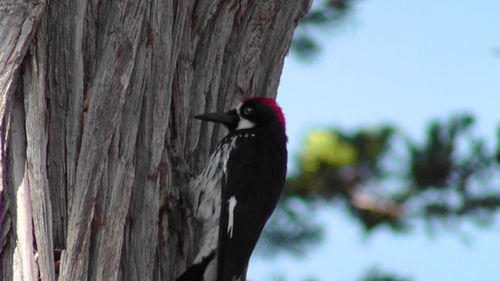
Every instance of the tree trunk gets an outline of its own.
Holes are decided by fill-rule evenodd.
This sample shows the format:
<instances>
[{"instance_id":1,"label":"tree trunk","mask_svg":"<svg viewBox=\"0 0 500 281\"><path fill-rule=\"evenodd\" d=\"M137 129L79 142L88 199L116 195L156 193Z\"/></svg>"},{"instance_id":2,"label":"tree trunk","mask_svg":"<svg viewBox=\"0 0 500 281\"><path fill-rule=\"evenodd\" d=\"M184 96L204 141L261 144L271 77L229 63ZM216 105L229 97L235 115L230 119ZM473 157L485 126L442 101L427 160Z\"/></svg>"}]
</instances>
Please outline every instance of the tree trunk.
<instances>
[{"instance_id":1,"label":"tree trunk","mask_svg":"<svg viewBox=\"0 0 500 281\"><path fill-rule=\"evenodd\" d=\"M242 98L256 95L274 97L295 26L308 9L311 0L204 1L200 0L150 1L121 0L11 1L0 0L0 177L0 280L174 280L192 261L196 250L199 226L190 213L190 209L182 194L190 178L201 170L210 152L223 133L220 127L194 121L190 116L207 111L229 108Z\"/></svg>"}]
</instances>

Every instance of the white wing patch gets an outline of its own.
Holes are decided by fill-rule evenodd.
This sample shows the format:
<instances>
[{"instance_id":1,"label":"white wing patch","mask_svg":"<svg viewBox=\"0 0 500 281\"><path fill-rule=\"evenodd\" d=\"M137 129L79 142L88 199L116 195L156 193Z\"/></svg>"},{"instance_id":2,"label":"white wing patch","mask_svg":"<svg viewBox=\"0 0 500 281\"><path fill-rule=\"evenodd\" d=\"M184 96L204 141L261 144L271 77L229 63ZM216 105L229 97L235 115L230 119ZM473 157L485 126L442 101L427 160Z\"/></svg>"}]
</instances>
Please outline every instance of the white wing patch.
<instances>
[{"instance_id":1,"label":"white wing patch","mask_svg":"<svg viewBox=\"0 0 500 281\"><path fill-rule=\"evenodd\" d=\"M200 248L193 263L201 263L202 260L216 250L218 244L219 224L221 200L221 190L222 182L226 173L226 167L230 154L236 143L236 136L220 143L216 150L210 157L208 164L201 174L190 182L190 197L193 207L194 216L199 220L203 222L202 236L199 242ZM213 275L217 265L210 263L205 272L205 281L215 281ZM216 256L213 260L217 260Z\"/></svg>"},{"instance_id":2,"label":"white wing patch","mask_svg":"<svg viewBox=\"0 0 500 281\"><path fill-rule=\"evenodd\" d=\"M193 204L195 217L202 220L206 221L208 220L213 222L213 224L218 225L221 201L221 186L223 177L227 172L227 164L232 149L234 149L236 143L237 137L233 137L220 144L216 150L211 156L206 167L200 175L190 182L191 198Z\"/></svg>"},{"instance_id":3,"label":"white wing patch","mask_svg":"<svg viewBox=\"0 0 500 281\"><path fill-rule=\"evenodd\" d=\"M237 202L236 198L233 195L228 201L229 204L228 209L228 216L229 214L228 223L228 227L227 231L229 234L231 239L233 234L234 216L234 210L236 206Z\"/></svg>"}]
</instances>

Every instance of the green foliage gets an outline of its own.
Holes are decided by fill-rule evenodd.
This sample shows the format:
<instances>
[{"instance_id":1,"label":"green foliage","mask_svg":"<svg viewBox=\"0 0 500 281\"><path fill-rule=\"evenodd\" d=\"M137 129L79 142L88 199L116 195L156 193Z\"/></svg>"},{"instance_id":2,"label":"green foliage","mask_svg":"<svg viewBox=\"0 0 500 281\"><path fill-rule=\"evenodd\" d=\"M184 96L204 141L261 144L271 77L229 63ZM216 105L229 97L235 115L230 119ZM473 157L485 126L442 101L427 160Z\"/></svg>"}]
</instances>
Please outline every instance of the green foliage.
<instances>
[{"instance_id":1,"label":"green foliage","mask_svg":"<svg viewBox=\"0 0 500 281\"><path fill-rule=\"evenodd\" d=\"M408 281L412 280L406 277L402 277L393 273L381 271L381 270L375 267L367 271L364 276L359 280L362 281Z\"/></svg>"},{"instance_id":2,"label":"green foliage","mask_svg":"<svg viewBox=\"0 0 500 281\"><path fill-rule=\"evenodd\" d=\"M337 128L311 131L305 138L305 144L297 159L297 172L288 178L283 199L264 236L270 253L278 249L287 249L299 254L321 238L321 228L318 222L311 220L318 202L342 207L367 233L384 226L395 231L408 230L413 223L420 220L426 222L431 229L438 223L452 228L457 219L468 219L481 226L490 224L500 208L499 168L500 162L500 128L495 149L487 146L485 141L474 134L474 118L469 114L460 114L445 120L435 120L429 123L423 143L416 142L392 125L385 125L375 128L348 131Z\"/></svg>"},{"instance_id":3,"label":"green foliage","mask_svg":"<svg viewBox=\"0 0 500 281\"><path fill-rule=\"evenodd\" d=\"M295 195L304 197L311 196L317 196L329 198L334 198L339 196L350 197L352 189L359 185L359 183L381 175L380 162L388 147L388 142L394 130L391 126L384 126L379 129L369 130L358 130L353 133L348 133L337 130L312 131L306 138L305 146L299 157L299 173L288 180L286 191L288 196Z\"/></svg>"},{"instance_id":4,"label":"green foliage","mask_svg":"<svg viewBox=\"0 0 500 281\"><path fill-rule=\"evenodd\" d=\"M260 249L262 253L271 254L284 250L300 255L321 239L321 225L313 220L315 207L320 203L342 207L368 234L382 226L395 231L408 231L415 221L425 221L431 230L438 225L453 228L458 220L470 220L481 226L492 225L493 219L500 208L500 125L497 131L496 148L474 134L474 119L471 114L454 115L447 120L433 120L426 129L425 140L421 143L409 138L393 125L384 125L374 129L363 128L353 131L336 128L311 131L305 138L305 144L297 159L297 173L289 176L283 198L264 233ZM320 52L318 37L326 35L319 33L341 22L353 10L356 0L315 0L311 9L297 27L291 49L301 59L311 59ZM375 269L368 271L361 281L406 281L410 279ZM493 48L492 54L500 57L500 48Z\"/></svg>"},{"instance_id":5,"label":"green foliage","mask_svg":"<svg viewBox=\"0 0 500 281\"><path fill-rule=\"evenodd\" d=\"M338 23L352 10L352 7L356 1L354 0L318 0L314 1L310 11L301 21L295 32L295 36L292 42L291 50L301 58L306 59L311 58L319 52L320 48L317 42L319 40L312 34L319 28L325 28Z\"/></svg>"},{"instance_id":6,"label":"green foliage","mask_svg":"<svg viewBox=\"0 0 500 281\"><path fill-rule=\"evenodd\" d=\"M411 159L410 176L414 181L414 186L419 189L423 190L447 185L447 181L454 169L454 160L453 158L456 146L457 136L463 134L471 126L474 121L472 117L468 115L452 118L449 124L444 124L437 121L432 122L429 128L427 136L428 136L427 142L424 146L420 147L410 142L408 144L410 149Z\"/></svg>"},{"instance_id":7,"label":"green foliage","mask_svg":"<svg viewBox=\"0 0 500 281\"><path fill-rule=\"evenodd\" d=\"M494 56L500 57L500 48L498 47L496 47L491 50L493 51L491 51Z\"/></svg>"},{"instance_id":8,"label":"green foliage","mask_svg":"<svg viewBox=\"0 0 500 281\"><path fill-rule=\"evenodd\" d=\"M369 268L358 281L411 281L411 278L401 276L392 272L384 271L376 267ZM277 273L271 277L270 280L275 281L286 281L285 275ZM302 279L302 281L318 281L320 280L313 277L307 277L306 279Z\"/></svg>"},{"instance_id":9,"label":"green foliage","mask_svg":"<svg viewBox=\"0 0 500 281\"><path fill-rule=\"evenodd\" d=\"M495 159L498 165L499 164L500 166L500 125L497 130L497 149L495 155Z\"/></svg>"},{"instance_id":10,"label":"green foliage","mask_svg":"<svg viewBox=\"0 0 500 281\"><path fill-rule=\"evenodd\" d=\"M331 201L335 200L346 206L350 213L360 220L368 231L383 223L388 225L395 229L399 229L403 226L400 219L401 208L391 200L377 199L369 194L366 185L373 181L381 178L384 174L382 162L389 149L391 139L395 132L395 127L386 125L379 128L365 129L360 129L353 132L347 132L337 129L311 132L306 138L306 144L299 157L298 173L290 177L287 183L286 196L297 196L310 199L311 202L318 199Z\"/></svg>"},{"instance_id":11,"label":"green foliage","mask_svg":"<svg viewBox=\"0 0 500 281\"><path fill-rule=\"evenodd\" d=\"M321 241L322 229L314 219L314 213L313 206L305 202L299 198L289 198L279 204L273 215L267 225L266 229L260 239L258 249L259 253L268 256L276 254L278 250L286 249L286 251L295 255L303 255L307 249Z\"/></svg>"},{"instance_id":12,"label":"green foliage","mask_svg":"<svg viewBox=\"0 0 500 281\"><path fill-rule=\"evenodd\" d=\"M410 152L410 169L407 177L411 182L410 186L399 193L400 201L406 205L415 205L419 206L413 209L413 214L422 216L429 221L439 220L443 222L461 218L467 218L482 224L492 221L495 213L500 207L500 192L498 178L499 165L495 158L495 153L485 145L485 141L474 136L472 128L474 121L471 115L454 116L447 122L435 121L430 125L426 144L419 146L409 141L408 145Z\"/></svg>"}]
</instances>

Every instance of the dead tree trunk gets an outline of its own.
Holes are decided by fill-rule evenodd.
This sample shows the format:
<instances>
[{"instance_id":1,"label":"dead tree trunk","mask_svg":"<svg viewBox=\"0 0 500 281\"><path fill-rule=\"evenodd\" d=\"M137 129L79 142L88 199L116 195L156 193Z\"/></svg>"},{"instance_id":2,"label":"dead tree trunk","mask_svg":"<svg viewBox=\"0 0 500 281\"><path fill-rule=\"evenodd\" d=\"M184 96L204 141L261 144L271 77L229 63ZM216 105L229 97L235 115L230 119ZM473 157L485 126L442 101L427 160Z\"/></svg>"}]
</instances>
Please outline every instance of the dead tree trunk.
<instances>
[{"instance_id":1,"label":"dead tree trunk","mask_svg":"<svg viewBox=\"0 0 500 281\"><path fill-rule=\"evenodd\" d=\"M220 128L193 121L190 116L204 111L228 108L241 98L258 95L274 97L295 26L308 9L311 0L268 0L210 1L194 0L160 1L38 0L30 1L0 0L0 268L0 280L173 280L193 259L199 227L190 215L190 211L180 192L195 173L199 172L222 132Z\"/></svg>"}]
</instances>

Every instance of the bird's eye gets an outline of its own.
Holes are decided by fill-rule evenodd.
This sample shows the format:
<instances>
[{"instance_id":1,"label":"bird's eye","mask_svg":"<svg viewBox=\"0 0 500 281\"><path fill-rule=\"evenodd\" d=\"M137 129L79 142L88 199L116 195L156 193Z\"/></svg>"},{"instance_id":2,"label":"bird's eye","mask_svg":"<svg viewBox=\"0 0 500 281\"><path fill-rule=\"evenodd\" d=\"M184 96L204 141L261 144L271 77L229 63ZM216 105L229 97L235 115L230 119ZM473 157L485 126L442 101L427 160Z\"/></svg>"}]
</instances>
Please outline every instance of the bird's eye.
<instances>
[{"instance_id":1,"label":"bird's eye","mask_svg":"<svg viewBox=\"0 0 500 281\"><path fill-rule=\"evenodd\" d=\"M253 108L251 107L245 107L244 109L243 107L242 114L246 116L250 115L253 111Z\"/></svg>"}]
</instances>

